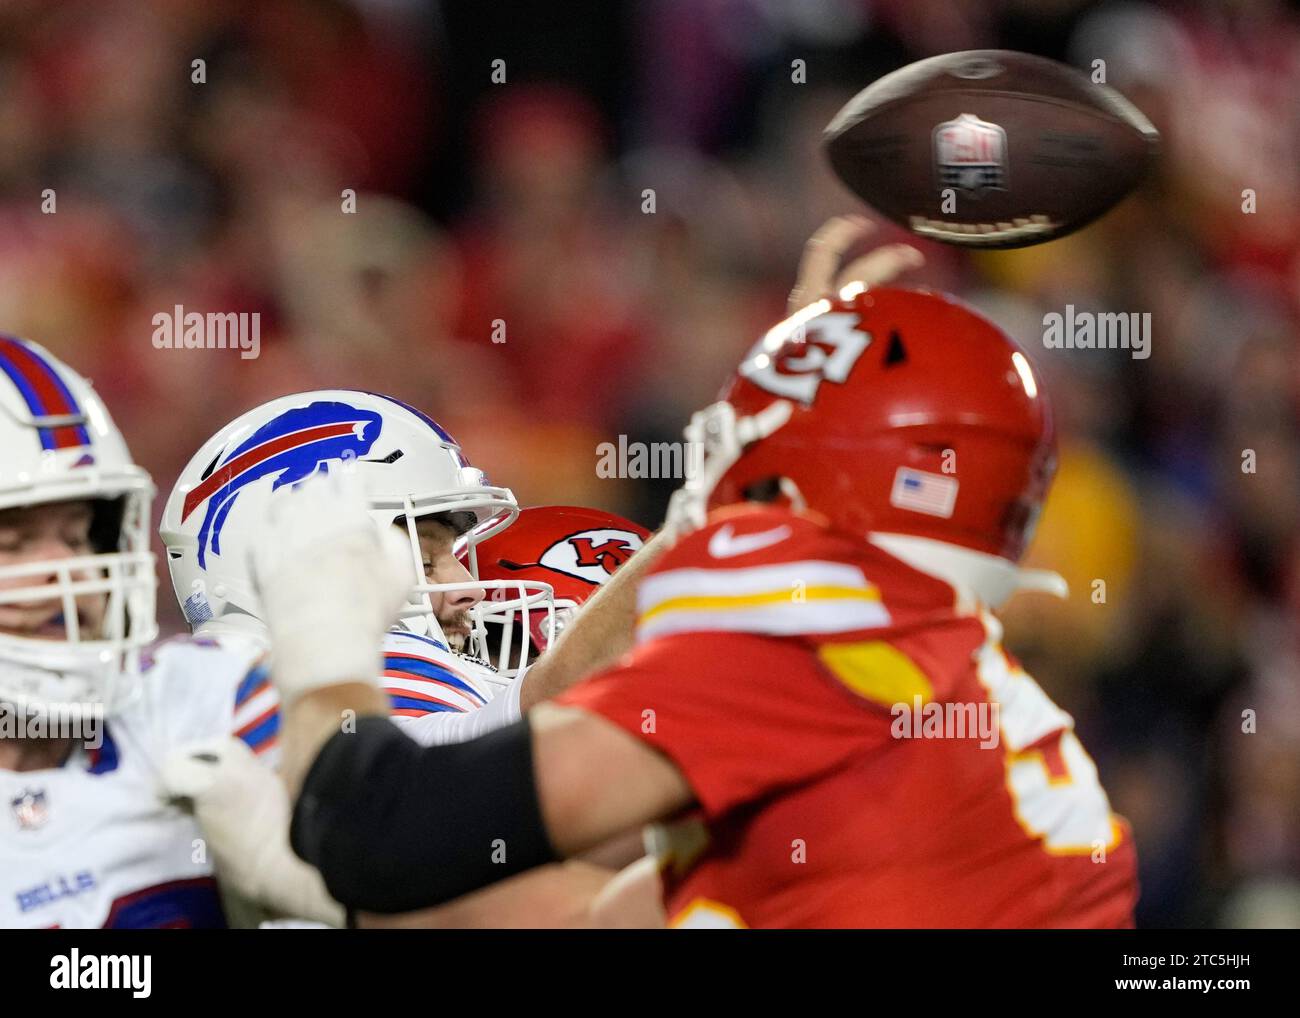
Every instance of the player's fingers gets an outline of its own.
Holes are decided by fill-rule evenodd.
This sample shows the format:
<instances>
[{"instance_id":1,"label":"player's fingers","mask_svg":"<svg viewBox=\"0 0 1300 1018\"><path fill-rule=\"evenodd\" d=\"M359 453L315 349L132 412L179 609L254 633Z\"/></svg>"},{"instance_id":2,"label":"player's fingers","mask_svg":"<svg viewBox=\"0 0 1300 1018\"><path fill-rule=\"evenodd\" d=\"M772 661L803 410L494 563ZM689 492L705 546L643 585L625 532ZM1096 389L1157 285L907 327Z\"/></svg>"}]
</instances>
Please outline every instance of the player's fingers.
<instances>
[{"instance_id":1,"label":"player's fingers","mask_svg":"<svg viewBox=\"0 0 1300 1018\"><path fill-rule=\"evenodd\" d=\"M837 291L850 283L859 282L869 286L879 285L893 280L903 273L923 266L925 260L921 251L905 243L896 243L879 248L854 260L840 273L835 286Z\"/></svg>"},{"instance_id":2,"label":"player's fingers","mask_svg":"<svg viewBox=\"0 0 1300 1018\"><path fill-rule=\"evenodd\" d=\"M860 215L835 216L822 225L806 243L800 262L795 286L790 295L787 310L791 313L830 293L845 252L872 233L876 227L869 219Z\"/></svg>"}]
</instances>

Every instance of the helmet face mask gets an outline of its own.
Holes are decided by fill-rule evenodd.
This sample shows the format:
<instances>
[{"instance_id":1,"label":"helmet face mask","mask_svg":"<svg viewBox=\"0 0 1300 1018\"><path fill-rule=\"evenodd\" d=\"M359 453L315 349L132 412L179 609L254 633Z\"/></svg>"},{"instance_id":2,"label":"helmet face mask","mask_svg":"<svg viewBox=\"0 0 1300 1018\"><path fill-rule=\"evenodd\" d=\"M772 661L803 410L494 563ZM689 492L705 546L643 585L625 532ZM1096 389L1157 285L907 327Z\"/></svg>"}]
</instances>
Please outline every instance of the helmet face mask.
<instances>
[{"instance_id":1,"label":"helmet face mask","mask_svg":"<svg viewBox=\"0 0 1300 1018\"><path fill-rule=\"evenodd\" d=\"M517 677L547 644L537 634L557 632L557 606L552 585L529 580L490 580L476 579L471 582L455 583L419 583L412 590L412 601L402 612L403 624L423 618L432 611L431 597L473 588L486 593L485 599L466 610L469 629L459 652L486 666L505 683Z\"/></svg>"},{"instance_id":2,"label":"helmet face mask","mask_svg":"<svg viewBox=\"0 0 1300 1018\"><path fill-rule=\"evenodd\" d=\"M53 613L38 633L13 622L0 630L0 710L67 716L106 715L122 710L138 693L143 649L157 637L155 565L147 534L154 488L147 474L130 460L124 441L88 382L35 343L0 336L0 511L20 510L28 518L59 512L58 504L85 503L90 507L90 552L31 557L0 555L0 619L14 620L25 611Z\"/></svg>"},{"instance_id":3,"label":"helmet face mask","mask_svg":"<svg viewBox=\"0 0 1300 1018\"><path fill-rule=\"evenodd\" d=\"M63 634L37 637L0 629L0 700L25 710L38 711L57 701L64 706L80 703L115 712L132 699L139 672L139 652L158 635L153 608L157 592L153 556L131 540L138 550L29 561L0 567L0 612L6 607L46 602L58 605ZM98 619L83 618L87 599L103 599Z\"/></svg>"},{"instance_id":4,"label":"helmet face mask","mask_svg":"<svg viewBox=\"0 0 1300 1018\"><path fill-rule=\"evenodd\" d=\"M668 524L680 524L692 529L704 526L712 496L720 481L737 462L748 446L772 434L789 420L794 407L786 400L775 400L757 414L747 417L738 417L735 406L723 399L694 414L683 432L687 445L700 450L700 469L689 475L671 499L668 514ZM789 478L773 477L774 481L788 490L793 482L782 485ZM754 483L763 484L769 479Z\"/></svg>"},{"instance_id":5,"label":"helmet face mask","mask_svg":"<svg viewBox=\"0 0 1300 1018\"><path fill-rule=\"evenodd\" d=\"M395 526L402 530L407 539L412 563L412 584L407 603L398 614L401 625L412 632L433 638L464 655L489 664L474 638L474 615L477 605L466 609L470 631L457 642L444 629L434 597L443 605L448 595L474 591L480 598L482 586L478 581L473 550L477 541L498 533L512 523L519 511L509 489L470 484L461 492L404 496L400 499L370 499L370 512L377 526ZM469 549L468 581L434 582L424 566L424 545L420 532L420 523L431 518L457 533L450 549L460 556L460 549ZM481 480L483 475L471 468L467 481Z\"/></svg>"}]
</instances>

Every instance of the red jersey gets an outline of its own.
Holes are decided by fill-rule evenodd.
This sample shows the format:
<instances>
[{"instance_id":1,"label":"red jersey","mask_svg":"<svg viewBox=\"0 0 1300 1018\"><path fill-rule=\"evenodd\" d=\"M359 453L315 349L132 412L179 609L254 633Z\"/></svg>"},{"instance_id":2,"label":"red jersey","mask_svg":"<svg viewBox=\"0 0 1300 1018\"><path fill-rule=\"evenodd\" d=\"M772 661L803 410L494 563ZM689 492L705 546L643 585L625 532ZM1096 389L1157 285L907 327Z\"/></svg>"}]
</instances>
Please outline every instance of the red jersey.
<instances>
[{"instance_id":1,"label":"red jersey","mask_svg":"<svg viewBox=\"0 0 1300 1018\"><path fill-rule=\"evenodd\" d=\"M956 589L871 545L836 535L808 516L768 507L734 507L712 514L707 526L670 549L640 583L637 647L615 667L570 690L559 700L598 713L673 759L694 792L697 808L660 829L667 913L675 926L829 927L1131 927L1136 896L1136 860L1127 823L1112 813L1093 763L1073 732L1073 722L1000 647L1000 625L985 609L961 604Z\"/></svg>"}]
</instances>

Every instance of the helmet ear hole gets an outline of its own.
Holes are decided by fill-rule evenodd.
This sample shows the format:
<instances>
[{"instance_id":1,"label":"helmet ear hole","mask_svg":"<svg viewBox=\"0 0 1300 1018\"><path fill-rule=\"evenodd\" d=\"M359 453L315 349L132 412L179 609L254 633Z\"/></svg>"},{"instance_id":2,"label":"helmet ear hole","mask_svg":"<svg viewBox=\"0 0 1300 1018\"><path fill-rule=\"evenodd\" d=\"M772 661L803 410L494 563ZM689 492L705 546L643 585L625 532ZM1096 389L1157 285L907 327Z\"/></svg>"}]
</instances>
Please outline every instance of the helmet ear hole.
<instances>
[{"instance_id":1,"label":"helmet ear hole","mask_svg":"<svg viewBox=\"0 0 1300 1018\"><path fill-rule=\"evenodd\" d=\"M907 362L908 355L897 329L892 329L889 334L889 340L883 363L885 367L890 367Z\"/></svg>"},{"instance_id":2,"label":"helmet ear hole","mask_svg":"<svg viewBox=\"0 0 1300 1018\"><path fill-rule=\"evenodd\" d=\"M783 497L783 492L780 477L776 475L754 482L744 488L742 494L746 501L767 504L775 503Z\"/></svg>"},{"instance_id":3,"label":"helmet ear hole","mask_svg":"<svg viewBox=\"0 0 1300 1018\"><path fill-rule=\"evenodd\" d=\"M796 511L803 511L806 507L806 501L798 486L792 479L782 476L773 476L751 484L744 489L743 494L746 501L762 504L784 504Z\"/></svg>"}]
</instances>

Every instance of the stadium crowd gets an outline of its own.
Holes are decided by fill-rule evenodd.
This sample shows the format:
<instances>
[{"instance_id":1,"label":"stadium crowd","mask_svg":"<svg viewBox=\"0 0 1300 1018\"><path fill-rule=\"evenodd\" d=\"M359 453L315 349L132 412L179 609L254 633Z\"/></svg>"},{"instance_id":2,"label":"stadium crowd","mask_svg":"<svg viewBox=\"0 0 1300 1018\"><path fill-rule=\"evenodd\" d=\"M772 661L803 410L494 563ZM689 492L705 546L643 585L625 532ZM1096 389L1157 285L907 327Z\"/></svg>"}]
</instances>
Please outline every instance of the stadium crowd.
<instances>
[{"instance_id":1,"label":"stadium crowd","mask_svg":"<svg viewBox=\"0 0 1300 1018\"><path fill-rule=\"evenodd\" d=\"M677 479L602 478L595 469L601 442L672 442L751 341L781 315L802 241L828 215L859 207L821 160L818 133L843 100L883 72L929 53L1002 45L1094 66L1150 116L1165 140L1161 169L1140 194L1091 229L1041 248L975 255L920 242L927 264L905 281L959 292L1012 331L1047 375L1061 430L1061 467L1031 557L1071 581L1067 602L1027 595L1007 612L1009 645L1076 721L1118 809L1134 823L1143 867L1139 923L1155 925L1300 925L1300 432L1296 338L1300 307L1300 14L1287 3L1089 4L985 0L570 4L536 13L337 0L77 2L5 4L0 22L0 329L39 341L95 379L137 455L164 492L201 441L238 412L286 391L340 386L392 393L430 412L521 503L593 504L656 525ZM261 313L261 356L250 361L229 350L155 350L152 317L180 304L187 311ZM1152 352L1045 349L1043 315L1066 307L1152 314Z\"/></svg>"}]
</instances>

